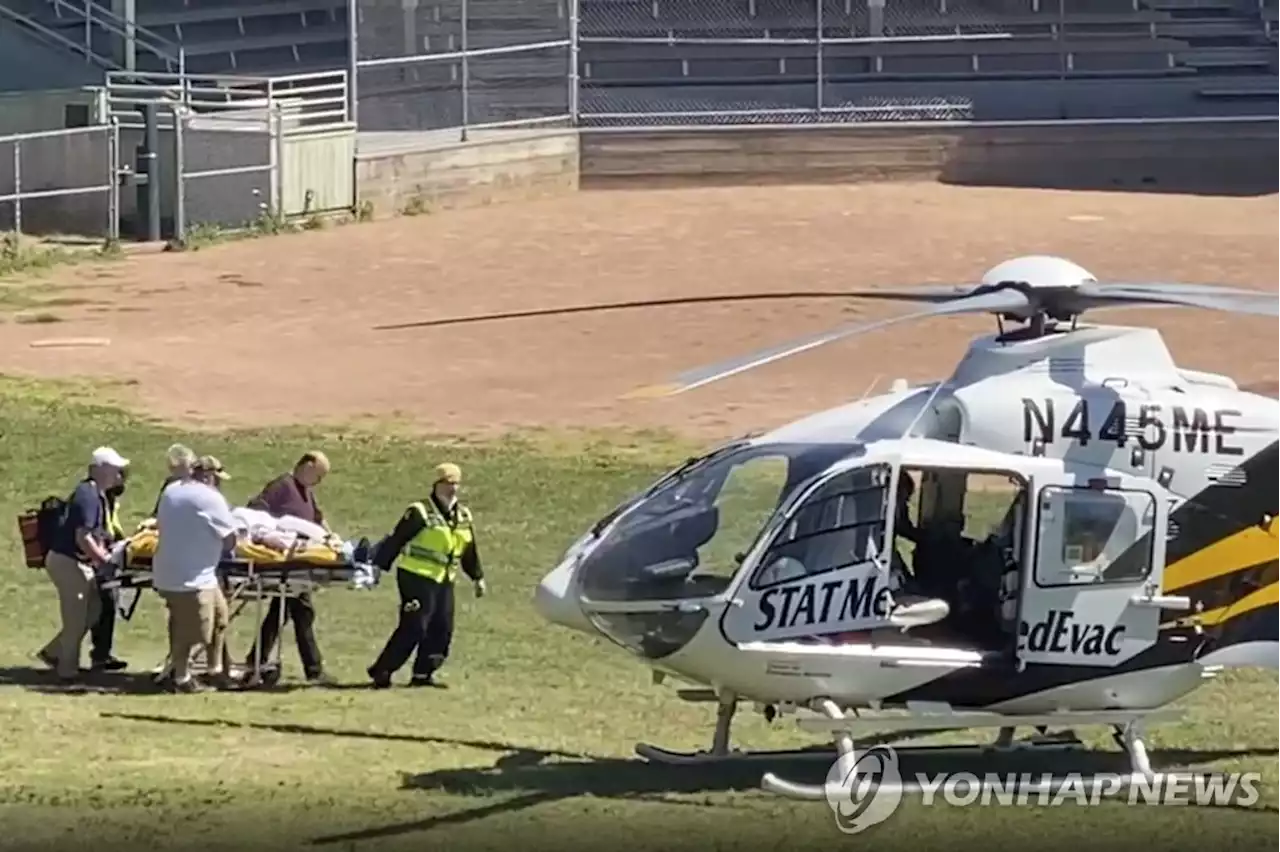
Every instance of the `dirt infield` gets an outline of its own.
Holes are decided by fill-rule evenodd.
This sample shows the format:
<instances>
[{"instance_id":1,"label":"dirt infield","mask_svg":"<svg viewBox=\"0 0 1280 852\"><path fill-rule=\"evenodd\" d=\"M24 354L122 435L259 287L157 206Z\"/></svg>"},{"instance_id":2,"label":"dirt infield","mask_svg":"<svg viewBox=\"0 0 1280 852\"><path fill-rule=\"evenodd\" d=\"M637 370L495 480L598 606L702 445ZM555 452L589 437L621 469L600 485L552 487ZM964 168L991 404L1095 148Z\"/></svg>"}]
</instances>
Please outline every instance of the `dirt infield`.
<instances>
[{"instance_id":1,"label":"dirt infield","mask_svg":"<svg viewBox=\"0 0 1280 852\"><path fill-rule=\"evenodd\" d=\"M62 323L5 324L0 339L0 372L43 376L88 375L130 380L140 407L165 420L221 425L341 422L366 417L408 420L426 431L473 434L525 427L666 427L701 439L773 425L806 411L861 395L869 384L945 375L970 338L993 327L990 318L936 319L847 341L673 399L620 401L618 395L692 367L862 316L887 316L903 307L815 301L647 310L432 329L373 332L372 325L444 316L695 293L838 288L973 280L998 261L1021 254L1048 253L1069 257L1105 279L1184 280L1272 290L1278 277L1276 197L1233 198L957 188L928 184L585 193L554 200L387 221L60 271L53 280L89 303L57 310ZM1097 320L1158 326L1181 364L1273 390L1277 377L1277 325L1270 319L1164 309L1098 313ZM106 347L35 348L33 341L87 337L110 338Z\"/></svg>"}]
</instances>

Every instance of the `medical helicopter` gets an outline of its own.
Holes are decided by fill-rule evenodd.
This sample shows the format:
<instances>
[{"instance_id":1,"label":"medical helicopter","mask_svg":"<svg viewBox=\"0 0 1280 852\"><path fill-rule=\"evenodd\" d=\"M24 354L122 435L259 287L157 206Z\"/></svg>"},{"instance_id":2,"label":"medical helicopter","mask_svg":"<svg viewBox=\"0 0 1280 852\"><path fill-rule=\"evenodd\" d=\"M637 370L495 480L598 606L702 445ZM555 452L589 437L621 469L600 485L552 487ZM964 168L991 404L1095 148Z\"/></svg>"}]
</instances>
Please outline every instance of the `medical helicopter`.
<instances>
[{"instance_id":1,"label":"medical helicopter","mask_svg":"<svg viewBox=\"0 0 1280 852\"><path fill-rule=\"evenodd\" d=\"M803 754L731 750L730 725L740 702L754 703L770 719L795 712L801 729L832 737L844 766L857 760L853 737L859 733L999 728L996 748L1079 747L1075 726L1108 725L1130 760L1130 781L1155 779L1145 746L1144 724L1174 716L1166 707L1230 666L1277 666L1277 479L1280 406L1275 399L1241 390L1231 378L1179 367L1156 329L1080 323L1087 309L1169 305L1276 317L1277 295L1196 284L1106 283L1062 257L1028 256L1002 262L972 285L849 292L846 296L925 303L929 308L873 323L854 324L685 374L647 396L681 393L794 354L870 331L932 316L990 313L997 317L997 333L977 338L946 379L862 399L720 446L679 466L605 515L572 545L535 591L535 607L549 622L610 640L651 667L657 683L668 677L691 684L680 697L719 705L711 750L690 755L641 744L636 751L650 761L684 763ZM768 297L754 294L522 312L511 317ZM823 799L828 789L765 774L762 787L793 798ZM1036 728L1041 737L1015 742L1017 727Z\"/></svg>"}]
</instances>

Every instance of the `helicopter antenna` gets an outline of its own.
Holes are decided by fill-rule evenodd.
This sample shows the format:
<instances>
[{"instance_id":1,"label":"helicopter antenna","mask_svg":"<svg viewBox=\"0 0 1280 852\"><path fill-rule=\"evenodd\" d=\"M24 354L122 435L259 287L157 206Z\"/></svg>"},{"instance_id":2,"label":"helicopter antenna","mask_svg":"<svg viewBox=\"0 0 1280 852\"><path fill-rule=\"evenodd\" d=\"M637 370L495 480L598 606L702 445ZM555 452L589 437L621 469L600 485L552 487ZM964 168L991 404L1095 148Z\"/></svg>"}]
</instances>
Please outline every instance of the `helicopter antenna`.
<instances>
[{"instance_id":1,"label":"helicopter antenna","mask_svg":"<svg viewBox=\"0 0 1280 852\"><path fill-rule=\"evenodd\" d=\"M882 374L876 374L870 383L856 402L861 402L867 398L878 383L882 376Z\"/></svg>"},{"instance_id":2,"label":"helicopter antenna","mask_svg":"<svg viewBox=\"0 0 1280 852\"><path fill-rule=\"evenodd\" d=\"M930 407L934 399L943 386L944 382L940 381L935 384L924 404L900 436L899 439L903 439L908 437L914 429L923 415Z\"/></svg>"}]
</instances>

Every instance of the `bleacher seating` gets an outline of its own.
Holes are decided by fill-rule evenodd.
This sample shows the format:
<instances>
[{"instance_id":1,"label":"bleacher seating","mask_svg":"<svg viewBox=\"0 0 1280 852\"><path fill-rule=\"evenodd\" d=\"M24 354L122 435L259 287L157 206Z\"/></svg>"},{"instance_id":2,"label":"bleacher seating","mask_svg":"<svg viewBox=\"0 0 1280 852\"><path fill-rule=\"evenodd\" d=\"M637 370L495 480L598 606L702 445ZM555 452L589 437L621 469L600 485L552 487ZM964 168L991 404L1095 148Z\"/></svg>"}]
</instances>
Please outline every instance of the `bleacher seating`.
<instances>
[{"instance_id":1,"label":"bleacher seating","mask_svg":"<svg viewBox=\"0 0 1280 852\"><path fill-rule=\"evenodd\" d=\"M1186 96L1232 102L1274 89L1278 0L884 0L882 9L871 0L579 0L580 68L583 102L610 92L670 90L677 99L692 88L714 110L713 91L733 92L735 101L772 98L762 89L809 91L818 69L817 32L821 20L823 74L829 98L838 99L840 87L928 81L930 86L1042 79L1170 80L1185 86ZM135 0L137 22L149 33L182 46L191 73L283 74L348 66L346 0ZM567 109L567 49L470 59L470 122L486 122L545 115ZM359 0L359 53L362 60L455 52L462 48L461 0ZM404 115L404 129L426 129L438 123L456 124L460 114L460 63L421 61L360 70L360 96L404 104L383 111ZM568 38L570 0L469 0L468 42L478 49ZM47 0L0 0L1 4L48 16L54 4ZM49 20L73 38L83 28L74 15ZM140 51L139 71L165 70L162 58Z\"/></svg>"},{"instance_id":2,"label":"bleacher seating","mask_svg":"<svg viewBox=\"0 0 1280 852\"><path fill-rule=\"evenodd\" d=\"M44 43L37 33L28 33L17 18L0 14L0 92L19 91L50 88L70 89L92 84L97 77L94 67L83 62L68 62L64 48L54 42ZM9 132L16 132L14 123L5 121ZM21 127L23 131L35 128Z\"/></svg>"},{"instance_id":3,"label":"bleacher seating","mask_svg":"<svg viewBox=\"0 0 1280 852\"><path fill-rule=\"evenodd\" d=\"M1256 46L1264 27L1238 12L1230 0L1065 0L1065 9L1055 0L886 0L879 16L862 0L581 0L583 77L591 85L637 85L774 82L813 76L816 70L817 2L821 2L824 68L832 83L871 78L918 78L1125 75L1172 76L1265 66L1267 54ZM785 39L796 43L768 45L758 43Z\"/></svg>"},{"instance_id":4,"label":"bleacher seating","mask_svg":"<svg viewBox=\"0 0 1280 852\"><path fill-rule=\"evenodd\" d=\"M232 73L249 74L284 73L342 68L346 66L347 50L346 1L338 0L135 0L134 7L141 42L184 48L187 70L192 73ZM76 43L84 41L84 16L80 3L55 4L46 0L0 0L3 4L27 14ZM123 57L120 45L123 20L111 12L112 0L91 0L90 7L94 16L105 15L117 22L108 28L90 27L94 53L113 58L119 66ZM155 50L139 49L136 53L136 68L143 72L174 71Z\"/></svg>"},{"instance_id":5,"label":"bleacher seating","mask_svg":"<svg viewBox=\"0 0 1280 852\"><path fill-rule=\"evenodd\" d=\"M187 58L187 69L194 73L238 72L243 73L269 73L345 67L347 51L346 3L342 0L276 0L272 2L255 2L251 0L136 0L137 22L152 32L183 47Z\"/></svg>"},{"instance_id":6,"label":"bleacher seating","mask_svg":"<svg viewBox=\"0 0 1280 852\"><path fill-rule=\"evenodd\" d=\"M887 0L877 30L866 0L822 0L824 71L833 82L862 78L1031 76L1173 73L1171 56L1184 45L1161 34L1157 27L1174 20L1173 15L1112 0L1068 0L1069 12L1063 15L1051 0ZM815 40L818 26L816 3L801 0L582 0L583 76L592 84L653 84L664 80L672 83L782 81L790 77L813 77L816 67ZM739 40L734 44L679 44L679 39L729 39ZM649 38L651 43L592 42L592 38ZM799 39L790 45L750 44L750 40ZM876 43L866 38L871 35L904 40Z\"/></svg>"}]
</instances>

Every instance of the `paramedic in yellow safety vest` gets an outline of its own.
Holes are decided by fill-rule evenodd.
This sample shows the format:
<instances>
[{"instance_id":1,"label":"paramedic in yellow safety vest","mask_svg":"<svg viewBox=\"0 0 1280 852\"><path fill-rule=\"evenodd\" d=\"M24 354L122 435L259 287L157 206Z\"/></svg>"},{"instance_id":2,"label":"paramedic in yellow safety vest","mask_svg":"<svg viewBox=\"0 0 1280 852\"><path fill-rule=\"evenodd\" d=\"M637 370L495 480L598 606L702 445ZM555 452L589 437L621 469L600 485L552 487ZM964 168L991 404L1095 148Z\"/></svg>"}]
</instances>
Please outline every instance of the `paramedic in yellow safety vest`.
<instances>
[{"instance_id":1,"label":"paramedic in yellow safety vest","mask_svg":"<svg viewBox=\"0 0 1280 852\"><path fill-rule=\"evenodd\" d=\"M91 669L99 671L119 671L127 668L127 663L112 655L117 604L117 589L103 589L98 585L101 606L99 618L91 627ZM126 538L125 530L119 519L120 499L126 488L127 470L122 470L120 484L104 492L106 511L106 530L109 547Z\"/></svg>"},{"instance_id":2,"label":"paramedic in yellow safety vest","mask_svg":"<svg viewBox=\"0 0 1280 852\"><path fill-rule=\"evenodd\" d=\"M399 622L376 661L367 670L375 688L388 688L392 677L416 650L410 685L444 687L433 677L448 657L453 631L454 584L459 568L474 582L477 598L485 594L485 583L476 545L470 511L456 499L462 475L458 465L447 463L437 466L431 496L410 506L400 519L390 536L378 545L374 562L384 571L397 563L396 579L400 597Z\"/></svg>"}]
</instances>

